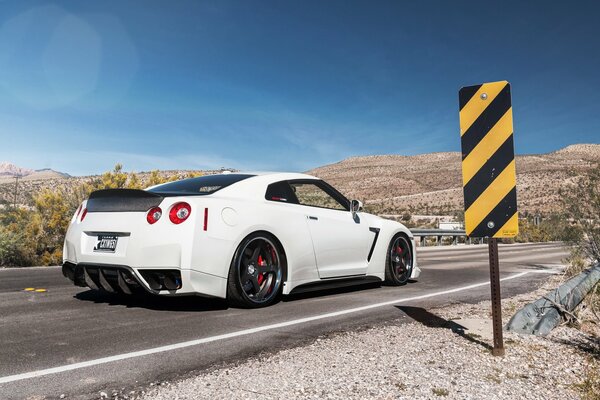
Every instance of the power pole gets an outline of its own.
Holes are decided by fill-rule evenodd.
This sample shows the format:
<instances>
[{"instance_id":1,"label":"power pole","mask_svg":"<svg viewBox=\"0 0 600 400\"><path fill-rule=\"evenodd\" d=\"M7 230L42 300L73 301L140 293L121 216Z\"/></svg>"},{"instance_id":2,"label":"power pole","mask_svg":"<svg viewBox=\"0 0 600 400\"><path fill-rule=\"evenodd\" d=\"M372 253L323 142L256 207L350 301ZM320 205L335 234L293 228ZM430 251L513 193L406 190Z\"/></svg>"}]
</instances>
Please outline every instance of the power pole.
<instances>
[{"instance_id":1,"label":"power pole","mask_svg":"<svg viewBox=\"0 0 600 400\"><path fill-rule=\"evenodd\" d=\"M17 208L18 190L18 184L19 176L15 176L15 186L14 197L14 201L13 206L15 210Z\"/></svg>"}]
</instances>

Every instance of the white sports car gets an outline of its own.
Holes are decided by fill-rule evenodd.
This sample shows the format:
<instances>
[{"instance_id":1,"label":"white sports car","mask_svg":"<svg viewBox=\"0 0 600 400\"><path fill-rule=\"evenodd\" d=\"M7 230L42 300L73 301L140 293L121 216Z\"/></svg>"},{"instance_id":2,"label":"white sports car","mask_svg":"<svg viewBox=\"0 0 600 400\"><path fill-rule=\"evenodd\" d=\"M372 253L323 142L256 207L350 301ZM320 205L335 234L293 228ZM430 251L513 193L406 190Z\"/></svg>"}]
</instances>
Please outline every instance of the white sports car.
<instances>
[{"instance_id":1,"label":"white sports car","mask_svg":"<svg viewBox=\"0 0 600 400\"><path fill-rule=\"evenodd\" d=\"M201 295L228 299L233 304L244 307L257 307L270 305L282 295L335 285L345 285L372 280L399 286L419 276L413 236L405 226L361 211L361 202L349 200L327 183L312 176L296 173L224 173L166 183L143 190L112 189L93 192L81 205L73 217L65 238L63 274L77 285L106 291L130 294L144 291L159 295Z\"/></svg>"}]
</instances>

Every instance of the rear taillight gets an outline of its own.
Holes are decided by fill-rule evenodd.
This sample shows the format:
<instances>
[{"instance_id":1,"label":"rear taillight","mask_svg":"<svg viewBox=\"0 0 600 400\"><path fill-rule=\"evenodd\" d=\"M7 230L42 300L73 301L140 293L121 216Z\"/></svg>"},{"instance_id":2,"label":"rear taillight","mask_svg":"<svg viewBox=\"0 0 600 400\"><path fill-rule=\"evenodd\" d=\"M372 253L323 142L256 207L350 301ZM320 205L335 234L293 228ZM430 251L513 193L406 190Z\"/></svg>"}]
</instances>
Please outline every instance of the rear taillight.
<instances>
[{"instance_id":1,"label":"rear taillight","mask_svg":"<svg viewBox=\"0 0 600 400\"><path fill-rule=\"evenodd\" d=\"M169 213L169 217L172 223L179 224L183 222L188 218L191 213L191 207L188 203L180 202L173 205Z\"/></svg>"},{"instance_id":2,"label":"rear taillight","mask_svg":"<svg viewBox=\"0 0 600 400\"><path fill-rule=\"evenodd\" d=\"M81 204L77 209L73 216L71 220L71 223L75 222L78 218L80 214L83 204Z\"/></svg>"},{"instance_id":3,"label":"rear taillight","mask_svg":"<svg viewBox=\"0 0 600 400\"><path fill-rule=\"evenodd\" d=\"M148 211L147 216L147 221L150 225L155 223L160 219L162 215L162 211L160 207L153 207Z\"/></svg>"},{"instance_id":4,"label":"rear taillight","mask_svg":"<svg viewBox=\"0 0 600 400\"><path fill-rule=\"evenodd\" d=\"M83 221L86 216L88 211L87 208L84 208L81 214L81 218L80 221Z\"/></svg>"}]
</instances>

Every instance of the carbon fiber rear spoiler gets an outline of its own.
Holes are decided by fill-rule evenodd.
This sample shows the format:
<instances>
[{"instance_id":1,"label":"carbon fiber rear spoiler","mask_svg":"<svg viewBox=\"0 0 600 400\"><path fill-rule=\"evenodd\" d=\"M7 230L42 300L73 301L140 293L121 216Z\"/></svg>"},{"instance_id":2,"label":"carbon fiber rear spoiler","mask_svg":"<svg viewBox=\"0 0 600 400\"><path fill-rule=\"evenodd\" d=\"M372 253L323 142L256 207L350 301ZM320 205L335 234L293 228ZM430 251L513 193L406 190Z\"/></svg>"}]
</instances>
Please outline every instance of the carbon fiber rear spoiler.
<instances>
[{"instance_id":1,"label":"carbon fiber rear spoiler","mask_svg":"<svg viewBox=\"0 0 600 400\"><path fill-rule=\"evenodd\" d=\"M151 208L159 205L162 201L165 198L159 194L137 189L106 189L92 192L87 203L87 208L88 212L143 212L147 211Z\"/></svg>"}]
</instances>

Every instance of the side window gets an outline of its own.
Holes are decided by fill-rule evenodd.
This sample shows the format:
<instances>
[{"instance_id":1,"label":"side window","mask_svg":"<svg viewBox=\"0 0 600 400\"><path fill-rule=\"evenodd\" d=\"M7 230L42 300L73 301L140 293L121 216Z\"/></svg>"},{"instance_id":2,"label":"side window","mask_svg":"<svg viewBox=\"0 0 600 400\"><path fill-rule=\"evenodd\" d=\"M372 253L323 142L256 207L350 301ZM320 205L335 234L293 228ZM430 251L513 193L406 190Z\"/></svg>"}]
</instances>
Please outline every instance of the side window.
<instances>
[{"instance_id":1,"label":"side window","mask_svg":"<svg viewBox=\"0 0 600 400\"><path fill-rule=\"evenodd\" d=\"M309 206L346 211L347 207L319 186L313 183L303 182L291 182L290 185L294 192L299 204Z\"/></svg>"},{"instance_id":2,"label":"side window","mask_svg":"<svg viewBox=\"0 0 600 400\"><path fill-rule=\"evenodd\" d=\"M298 204L298 200L293 190L287 181L280 182L274 183L268 186L265 196L266 199L272 201L283 202L295 204Z\"/></svg>"}]
</instances>

